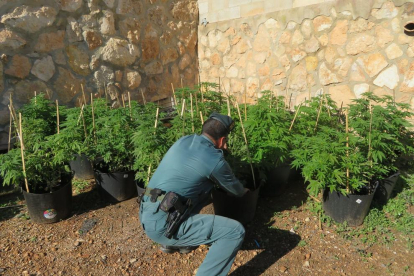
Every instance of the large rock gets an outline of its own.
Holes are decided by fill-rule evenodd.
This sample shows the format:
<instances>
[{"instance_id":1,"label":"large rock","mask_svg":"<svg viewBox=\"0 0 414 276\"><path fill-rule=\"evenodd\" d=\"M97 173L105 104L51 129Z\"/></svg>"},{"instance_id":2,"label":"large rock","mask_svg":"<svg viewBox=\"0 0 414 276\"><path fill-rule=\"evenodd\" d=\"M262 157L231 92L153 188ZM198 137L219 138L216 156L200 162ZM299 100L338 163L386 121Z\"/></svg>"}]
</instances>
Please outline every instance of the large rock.
<instances>
[{"instance_id":1,"label":"large rock","mask_svg":"<svg viewBox=\"0 0 414 276\"><path fill-rule=\"evenodd\" d=\"M115 33L115 20L113 12L109 10L104 10L103 13L103 17L100 18L99 22L100 26L100 30L102 34L107 35L111 35Z\"/></svg>"},{"instance_id":2,"label":"large rock","mask_svg":"<svg viewBox=\"0 0 414 276\"><path fill-rule=\"evenodd\" d=\"M176 1L172 2L172 7L171 12L173 16L173 18L183 21L198 20L199 13L197 1L185 0L181 1Z\"/></svg>"},{"instance_id":3,"label":"large rock","mask_svg":"<svg viewBox=\"0 0 414 276\"><path fill-rule=\"evenodd\" d=\"M226 77L229 78L236 78L238 75L238 68L235 66L233 66L229 68L226 72Z\"/></svg>"},{"instance_id":4,"label":"large rock","mask_svg":"<svg viewBox=\"0 0 414 276\"><path fill-rule=\"evenodd\" d=\"M308 53L314 53L319 50L320 46L318 39L317 39L313 36L312 38L306 41L305 46L305 51Z\"/></svg>"},{"instance_id":5,"label":"large rock","mask_svg":"<svg viewBox=\"0 0 414 276\"><path fill-rule=\"evenodd\" d=\"M67 38L69 43L78 42L83 40L82 34L82 30L81 26L74 18L70 17L67 19L68 23L66 28L66 32Z\"/></svg>"},{"instance_id":6,"label":"large rock","mask_svg":"<svg viewBox=\"0 0 414 276\"><path fill-rule=\"evenodd\" d=\"M302 43L304 40L304 38L301 32L299 31L301 30L295 30L295 32L293 34L291 43L294 45L298 45Z\"/></svg>"},{"instance_id":7,"label":"large rock","mask_svg":"<svg viewBox=\"0 0 414 276\"><path fill-rule=\"evenodd\" d=\"M392 1L387 1L389 2L385 2L381 8L382 9L373 9L371 13L371 15L378 19L393 18L397 16L398 14L398 9L397 9Z\"/></svg>"},{"instance_id":8,"label":"large rock","mask_svg":"<svg viewBox=\"0 0 414 276\"><path fill-rule=\"evenodd\" d=\"M115 0L103 0L103 1L106 5L107 7L112 9L113 7L114 9L115 4Z\"/></svg>"},{"instance_id":9,"label":"large rock","mask_svg":"<svg viewBox=\"0 0 414 276\"><path fill-rule=\"evenodd\" d=\"M89 14L83 14L79 19L78 21L83 31L88 30L93 30L99 28L98 20L96 16L97 15Z\"/></svg>"},{"instance_id":10,"label":"large rock","mask_svg":"<svg viewBox=\"0 0 414 276\"><path fill-rule=\"evenodd\" d=\"M132 90L136 88L138 88L141 83L141 77L139 73L139 72L127 69L125 74L124 77L124 82L127 88Z\"/></svg>"},{"instance_id":11,"label":"large rock","mask_svg":"<svg viewBox=\"0 0 414 276\"><path fill-rule=\"evenodd\" d=\"M301 26L301 30L303 35L304 35L305 38L309 38L312 33L312 29L311 22L312 24L311 20L307 19L305 20L304 20Z\"/></svg>"},{"instance_id":12,"label":"large rock","mask_svg":"<svg viewBox=\"0 0 414 276\"><path fill-rule=\"evenodd\" d=\"M338 45L344 45L347 40L348 25L348 21L346 20L338 20L336 25L335 27L330 34L330 40L331 44Z\"/></svg>"},{"instance_id":13,"label":"large rock","mask_svg":"<svg viewBox=\"0 0 414 276\"><path fill-rule=\"evenodd\" d=\"M123 37L126 37L129 41L129 42L137 45L140 39L141 26L139 20L135 18L131 17L128 17L123 20L119 22L119 29Z\"/></svg>"},{"instance_id":14,"label":"large rock","mask_svg":"<svg viewBox=\"0 0 414 276\"><path fill-rule=\"evenodd\" d=\"M118 4L116 9L116 13L119 14L135 14L140 15L143 10L143 6L142 1L130 0L118 0Z\"/></svg>"},{"instance_id":15,"label":"large rock","mask_svg":"<svg viewBox=\"0 0 414 276\"><path fill-rule=\"evenodd\" d=\"M164 8L160 6L154 6L156 7L152 7L147 10L147 15L149 19L151 22L159 27L161 27L165 25L165 22L167 18L165 14Z\"/></svg>"},{"instance_id":16,"label":"large rock","mask_svg":"<svg viewBox=\"0 0 414 276\"><path fill-rule=\"evenodd\" d=\"M68 61L70 66L74 72L80 75L86 76L90 74L89 64L90 60L89 55L88 55L86 50L76 45L73 44L66 47L66 53L68 57Z\"/></svg>"},{"instance_id":17,"label":"large rock","mask_svg":"<svg viewBox=\"0 0 414 276\"><path fill-rule=\"evenodd\" d=\"M134 44L129 44L127 40L115 38L110 38L104 47L100 49L100 53L103 60L117 66L125 66L133 64L140 54L138 49Z\"/></svg>"},{"instance_id":18,"label":"large rock","mask_svg":"<svg viewBox=\"0 0 414 276\"><path fill-rule=\"evenodd\" d=\"M388 64L384 57L381 53L375 53L373 54L357 58L357 63L361 66L370 77L373 77L377 75L381 70L385 68Z\"/></svg>"},{"instance_id":19,"label":"large rock","mask_svg":"<svg viewBox=\"0 0 414 276\"><path fill-rule=\"evenodd\" d=\"M51 78L52 78L55 72L55 65L54 65L52 57L48 55L48 56L45 57L41 59L35 61L33 66L31 72L34 75L38 78L46 82Z\"/></svg>"},{"instance_id":20,"label":"large rock","mask_svg":"<svg viewBox=\"0 0 414 276\"><path fill-rule=\"evenodd\" d=\"M333 86L329 87L329 94L331 95L332 101L333 99L336 103L338 107L342 105L344 107L352 103L352 100L355 99L355 95L350 89L348 85L336 85L338 86Z\"/></svg>"},{"instance_id":21,"label":"large rock","mask_svg":"<svg viewBox=\"0 0 414 276\"><path fill-rule=\"evenodd\" d=\"M260 82L258 78L249 77L247 80L246 87L246 92L248 97L252 97L256 98L256 93L259 92Z\"/></svg>"},{"instance_id":22,"label":"large rock","mask_svg":"<svg viewBox=\"0 0 414 276\"><path fill-rule=\"evenodd\" d=\"M291 57L293 62L296 62L303 59L306 55L306 52L303 51L297 48L293 50L292 49L291 55L292 55Z\"/></svg>"},{"instance_id":23,"label":"large rock","mask_svg":"<svg viewBox=\"0 0 414 276\"><path fill-rule=\"evenodd\" d=\"M318 64L318 58L314 56L308 56L305 58L306 64L306 68L308 72L314 71L317 68Z\"/></svg>"},{"instance_id":24,"label":"large rock","mask_svg":"<svg viewBox=\"0 0 414 276\"><path fill-rule=\"evenodd\" d=\"M399 78L398 70L396 65L393 65L379 74L377 78L375 79L373 83L378 86L381 87L386 86L391 89L394 89L398 84L400 79Z\"/></svg>"},{"instance_id":25,"label":"large rock","mask_svg":"<svg viewBox=\"0 0 414 276\"><path fill-rule=\"evenodd\" d=\"M96 14L100 13L101 10L100 9L99 5L101 0L87 0L87 4L90 12L92 14Z\"/></svg>"},{"instance_id":26,"label":"large rock","mask_svg":"<svg viewBox=\"0 0 414 276\"><path fill-rule=\"evenodd\" d=\"M69 103L74 97L77 94L81 92L81 82L85 88L84 80L79 79L74 76L70 71L65 69L61 67L58 67L59 74L58 77L54 83L55 92L58 94L58 98L60 103L65 104Z\"/></svg>"},{"instance_id":27,"label":"large rock","mask_svg":"<svg viewBox=\"0 0 414 276\"><path fill-rule=\"evenodd\" d=\"M38 40L34 48L36 52L50 52L54 50L64 48L64 43L65 31L56 31L58 32L44 33L39 35Z\"/></svg>"},{"instance_id":28,"label":"large rock","mask_svg":"<svg viewBox=\"0 0 414 276\"><path fill-rule=\"evenodd\" d=\"M290 92L296 92L305 91L307 88L307 72L305 67L301 65L299 65L294 68L293 69L289 77L289 87L286 88L288 88Z\"/></svg>"},{"instance_id":29,"label":"large rock","mask_svg":"<svg viewBox=\"0 0 414 276\"><path fill-rule=\"evenodd\" d=\"M83 32L84 41L85 40L87 44L89 49L92 50L97 48L102 45L103 41L102 42L102 38L99 33L92 30L87 30Z\"/></svg>"},{"instance_id":30,"label":"large rock","mask_svg":"<svg viewBox=\"0 0 414 276\"><path fill-rule=\"evenodd\" d=\"M362 94L370 91L370 87L369 84L363 83L361 84L356 84L354 87L354 93L356 97L357 98L361 98Z\"/></svg>"},{"instance_id":31,"label":"large rock","mask_svg":"<svg viewBox=\"0 0 414 276\"><path fill-rule=\"evenodd\" d=\"M366 79L363 70L359 67L357 63L356 62L352 64L350 72L350 81L365 81Z\"/></svg>"},{"instance_id":32,"label":"large rock","mask_svg":"<svg viewBox=\"0 0 414 276\"><path fill-rule=\"evenodd\" d=\"M270 43L269 34L265 26L261 25L259 28L258 32L255 39L253 43L253 49L257 52L269 51L270 49Z\"/></svg>"},{"instance_id":33,"label":"large rock","mask_svg":"<svg viewBox=\"0 0 414 276\"><path fill-rule=\"evenodd\" d=\"M329 47L326 47L325 52L325 60L330 64L334 61L337 55L337 52L335 48L331 46L327 46Z\"/></svg>"},{"instance_id":34,"label":"large rock","mask_svg":"<svg viewBox=\"0 0 414 276\"><path fill-rule=\"evenodd\" d=\"M190 65L192 60L190 56L191 55L186 54L180 59L182 60L180 60L178 65L180 70L184 70L186 67Z\"/></svg>"},{"instance_id":35,"label":"large rock","mask_svg":"<svg viewBox=\"0 0 414 276\"><path fill-rule=\"evenodd\" d=\"M319 32L328 29L332 26L332 18L325 16L317 16L313 21L314 30L317 32Z\"/></svg>"},{"instance_id":36,"label":"large rock","mask_svg":"<svg viewBox=\"0 0 414 276\"><path fill-rule=\"evenodd\" d=\"M1 31L0 29L0 50L15 50L26 45L26 40L25 40L16 33L12 31L6 29L2 29Z\"/></svg>"},{"instance_id":37,"label":"large rock","mask_svg":"<svg viewBox=\"0 0 414 276\"><path fill-rule=\"evenodd\" d=\"M410 93L414 92L414 71L412 70L408 70L410 71L407 71L404 77L403 83L401 85L399 91L402 92L410 92Z\"/></svg>"},{"instance_id":38,"label":"large rock","mask_svg":"<svg viewBox=\"0 0 414 276\"><path fill-rule=\"evenodd\" d=\"M395 43L392 44L386 48L386 52L388 59L392 60L397 58L403 55L403 52L399 46Z\"/></svg>"},{"instance_id":39,"label":"large rock","mask_svg":"<svg viewBox=\"0 0 414 276\"><path fill-rule=\"evenodd\" d=\"M172 47L170 47L166 49L161 53L161 61L163 65L170 63L174 61L178 58L178 53L176 49Z\"/></svg>"},{"instance_id":40,"label":"large rock","mask_svg":"<svg viewBox=\"0 0 414 276\"><path fill-rule=\"evenodd\" d=\"M5 74L23 79L26 78L29 74L32 66L30 60L26 56L18 55L13 56L10 66L5 70Z\"/></svg>"},{"instance_id":41,"label":"large rock","mask_svg":"<svg viewBox=\"0 0 414 276\"><path fill-rule=\"evenodd\" d=\"M78 10L78 9L82 7L83 1L84 0L61 0L60 2L62 10L70 12L74 12Z\"/></svg>"},{"instance_id":42,"label":"large rock","mask_svg":"<svg viewBox=\"0 0 414 276\"><path fill-rule=\"evenodd\" d=\"M23 5L15 8L13 12L8 14L3 15L0 22L4 24L14 28L18 28L30 33L34 33L45 27L52 25L56 18L57 12L54 8L45 6L41 7L31 7Z\"/></svg>"},{"instance_id":43,"label":"large rock","mask_svg":"<svg viewBox=\"0 0 414 276\"><path fill-rule=\"evenodd\" d=\"M357 20L353 21L350 22L350 24L349 33L362 32L366 31L372 28L372 23L367 20L362 18L358 18Z\"/></svg>"},{"instance_id":44,"label":"large rock","mask_svg":"<svg viewBox=\"0 0 414 276\"><path fill-rule=\"evenodd\" d=\"M115 76L114 72L110 67L103 65L94 73L94 77L95 81L97 87L100 88L104 87L105 83L107 85L115 80Z\"/></svg>"},{"instance_id":45,"label":"large rock","mask_svg":"<svg viewBox=\"0 0 414 276\"><path fill-rule=\"evenodd\" d=\"M375 48L375 39L373 36L363 33L365 34L359 34L351 38L346 47L346 51L348 55L356 55L362 53L367 53L371 51Z\"/></svg>"},{"instance_id":46,"label":"large rock","mask_svg":"<svg viewBox=\"0 0 414 276\"><path fill-rule=\"evenodd\" d=\"M158 34L156 30L150 25L149 24L146 28L144 38L142 42L142 61L144 62L148 62L158 58L159 53L160 49Z\"/></svg>"},{"instance_id":47,"label":"large rock","mask_svg":"<svg viewBox=\"0 0 414 276\"><path fill-rule=\"evenodd\" d=\"M349 57L345 57L347 58L339 58L335 60L334 64L334 68L333 68L340 76L345 77L346 77L350 68L352 64L352 59Z\"/></svg>"},{"instance_id":48,"label":"large rock","mask_svg":"<svg viewBox=\"0 0 414 276\"><path fill-rule=\"evenodd\" d=\"M388 29L384 28L385 27L378 25L375 29L375 33L378 41L378 45L382 48L386 46L385 45L393 41L394 40L394 36L392 32Z\"/></svg>"},{"instance_id":49,"label":"large rock","mask_svg":"<svg viewBox=\"0 0 414 276\"><path fill-rule=\"evenodd\" d=\"M325 63L326 62L323 62L320 67L319 70L319 80L322 85L327 85L337 83L338 83L342 80L339 77L330 70L327 67Z\"/></svg>"},{"instance_id":50,"label":"large rock","mask_svg":"<svg viewBox=\"0 0 414 276\"><path fill-rule=\"evenodd\" d=\"M42 93L46 94L51 96L53 92L49 89L45 83L41 81L37 81L31 82L27 80L22 80L15 85L15 87L13 95L18 102L21 103L28 103L30 99L34 97L36 91L37 94Z\"/></svg>"},{"instance_id":51,"label":"large rock","mask_svg":"<svg viewBox=\"0 0 414 276\"><path fill-rule=\"evenodd\" d=\"M163 67L160 61L154 61L145 66L145 72L147 75L151 75L160 74L163 72Z\"/></svg>"}]
</instances>

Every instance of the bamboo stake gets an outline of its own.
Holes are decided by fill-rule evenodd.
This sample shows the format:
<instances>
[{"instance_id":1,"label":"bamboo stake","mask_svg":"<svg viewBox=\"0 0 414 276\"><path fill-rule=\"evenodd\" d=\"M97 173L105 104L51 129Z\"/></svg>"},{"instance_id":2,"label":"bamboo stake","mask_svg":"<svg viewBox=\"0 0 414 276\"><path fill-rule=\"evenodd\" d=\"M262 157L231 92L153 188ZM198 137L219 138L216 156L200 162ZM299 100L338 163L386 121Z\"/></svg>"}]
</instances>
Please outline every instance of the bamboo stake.
<instances>
[{"instance_id":1,"label":"bamboo stake","mask_svg":"<svg viewBox=\"0 0 414 276\"><path fill-rule=\"evenodd\" d=\"M131 122L133 120L132 117L132 111L131 100L130 93L128 90L128 100L129 110Z\"/></svg>"},{"instance_id":2,"label":"bamboo stake","mask_svg":"<svg viewBox=\"0 0 414 276\"><path fill-rule=\"evenodd\" d=\"M200 114L200 118L203 126L204 123L204 120L203 115L201 110L199 113Z\"/></svg>"},{"instance_id":3,"label":"bamboo stake","mask_svg":"<svg viewBox=\"0 0 414 276\"><path fill-rule=\"evenodd\" d=\"M348 110L345 110L346 122L346 139L347 157L349 157L349 125ZM347 167L346 174L347 181L346 186L347 193L349 193L349 167Z\"/></svg>"},{"instance_id":4,"label":"bamboo stake","mask_svg":"<svg viewBox=\"0 0 414 276\"><path fill-rule=\"evenodd\" d=\"M183 120L183 127L182 132L183 130L183 137L185 134L185 111L184 113L185 105L185 98L183 101L182 107L182 111L181 116Z\"/></svg>"},{"instance_id":5,"label":"bamboo stake","mask_svg":"<svg viewBox=\"0 0 414 276\"><path fill-rule=\"evenodd\" d=\"M181 77L181 88L183 88L183 79Z\"/></svg>"},{"instance_id":6,"label":"bamboo stake","mask_svg":"<svg viewBox=\"0 0 414 276\"><path fill-rule=\"evenodd\" d=\"M177 101L175 92L174 87L172 82L171 85L173 93L174 103L177 109Z\"/></svg>"},{"instance_id":7,"label":"bamboo stake","mask_svg":"<svg viewBox=\"0 0 414 276\"><path fill-rule=\"evenodd\" d=\"M204 103L204 90L202 85L201 88L201 102Z\"/></svg>"},{"instance_id":8,"label":"bamboo stake","mask_svg":"<svg viewBox=\"0 0 414 276\"><path fill-rule=\"evenodd\" d=\"M121 96L123 108L125 108L125 103L124 94L121 94Z\"/></svg>"},{"instance_id":9,"label":"bamboo stake","mask_svg":"<svg viewBox=\"0 0 414 276\"><path fill-rule=\"evenodd\" d=\"M84 105L82 105L81 109L80 114L77 121L77 124L78 126L83 113Z\"/></svg>"},{"instance_id":10,"label":"bamboo stake","mask_svg":"<svg viewBox=\"0 0 414 276\"><path fill-rule=\"evenodd\" d=\"M19 128L17 124L17 119L13 113L13 110L11 106L9 104L8 107L10 111L12 118L13 123L14 123L16 133L19 140L20 140L20 137Z\"/></svg>"},{"instance_id":11,"label":"bamboo stake","mask_svg":"<svg viewBox=\"0 0 414 276\"><path fill-rule=\"evenodd\" d=\"M147 185L149 183L150 179L151 168L152 164L150 164L148 170L147 175L148 173L147 180Z\"/></svg>"},{"instance_id":12,"label":"bamboo stake","mask_svg":"<svg viewBox=\"0 0 414 276\"><path fill-rule=\"evenodd\" d=\"M195 98L196 112L197 114L199 112L198 103L198 94L196 91Z\"/></svg>"},{"instance_id":13,"label":"bamboo stake","mask_svg":"<svg viewBox=\"0 0 414 276\"><path fill-rule=\"evenodd\" d=\"M228 116L230 117L231 116L230 101L228 96L226 100L227 102L227 106Z\"/></svg>"},{"instance_id":14,"label":"bamboo stake","mask_svg":"<svg viewBox=\"0 0 414 276\"><path fill-rule=\"evenodd\" d=\"M192 130L193 134L195 131L194 126L194 122L193 107L193 98L191 93L190 93L191 109L191 116Z\"/></svg>"},{"instance_id":15,"label":"bamboo stake","mask_svg":"<svg viewBox=\"0 0 414 276\"><path fill-rule=\"evenodd\" d=\"M37 105L37 91L34 91L34 95L36 95L34 97L35 101L35 105Z\"/></svg>"},{"instance_id":16,"label":"bamboo stake","mask_svg":"<svg viewBox=\"0 0 414 276\"><path fill-rule=\"evenodd\" d=\"M238 113L238 114L242 129L245 142L246 143L247 153L250 165L253 179L254 188L256 189L256 184L254 172L251 159L250 153L248 145L247 137L245 131L242 119L240 112L240 110L237 102L235 103Z\"/></svg>"},{"instance_id":17,"label":"bamboo stake","mask_svg":"<svg viewBox=\"0 0 414 276\"><path fill-rule=\"evenodd\" d=\"M180 117L183 117L185 105L185 99L183 99L182 102L182 106L181 113Z\"/></svg>"},{"instance_id":18,"label":"bamboo stake","mask_svg":"<svg viewBox=\"0 0 414 276\"><path fill-rule=\"evenodd\" d=\"M85 138L86 140L87 136L87 133L85 119L82 111L82 119L84 128Z\"/></svg>"},{"instance_id":19,"label":"bamboo stake","mask_svg":"<svg viewBox=\"0 0 414 276\"><path fill-rule=\"evenodd\" d=\"M371 147L371 140L372 124L372 108L371 101L369 101L369 107L370 117L369 134L368 143L369 141L368 154L368 159L371 163L371 168L372 166L372 160L371 156L372 158Z\"/></svg>"},{"instance_id":20,"label":"bamboo stake","mask_svg":"<svg viewBox=\"0 0 414 276\"><path fill-rule=\"evenodd\" d=\"M159 113L159 107L157 107L156 113L156 117L154 126L155 132L154 130L154 135L155 135L158 123Z\"/></svg>"},{"instance_id":21,"label":"bamboo stake","mask_svg":"<svg viewBox=\"0 0 414 276\"><path fill-rule=\"evenodd\" d=\"M293 93L291 93L290 96L288 108L288 110L290 110L292 97Z\"/></svg>"},{"instance_id":22,"label":"bamboo stake","mask_svg":"<svg viewBox=\"0 0 414 276\"><path fill-rule=\"evenodd\" d=\"M341 118L340 117L341 113L342 115L343 102L342 100L341 105L341 106L339 110L338 111L338 123L339 123Z\"/></svg>"},{"instance_id":23,"label":"bamboo stake","mask_svg":"<svg viewBox=\"0 0 414 276\"><path fill-rule=\"evenodd\" d=\"M11 144L12 128L12 113L10 108L9 123L9 130L8 145L8 150L9 152L11 148Z\"/></svg>"},{"instance_id":24,"label":"bamboo stake","mask_svg":"<svg viewBox=\"0 0 414 276\"><path fill-rule=\"evenodd\" d=\"M59 109L58 100L56 100L56 104L57 120L57 134L61 133L60 132L60 122L59 113Z\"/></svg>"},{"instance_id":25,"label":"bamboo stake","mask_svg":"<svg viewBox=\"0 0 414 276\"><path fill-rule=\"evenodd\" d=\"M323 96L321 96L320 104L317 116L317 118L314 130L315 132L318 124L318 122L320 115L322 107L322 104Z\"/></svg>"},{"instance_id":26,"label":"bamboo stake","mask_svg":"<svg viewBox=\"0 0 414 276\"><path fill-rule=\"evenodd\" d=\"M93 130L93 134L95 142L95 144L97 143L96 138L95 122L94 111L94 105L93 96L91 92L91 106L92 116Z\"/></svg>"},{"instance_id":27,"label":"bamboo stake","mask_svg":"<svg viewBox=\"0 0 414 276\"><path fill-rule=\"evenodd\" d=\"M25 181L25 185L26 187L27 193L30 193L29 189L28 182L26 174L25 160L24 157L24 144L23 140L22 125L22 117L20 111L19 114L19 129L20 135L21 155L22 161L23 173Z\"/></svg>"},{"instance_id":28,"label":"bamboo stake","mask_svg":"<svg viewBox=\"0 0 414 276\"><path fill-rule=\"evenodd\" d=\"M300 103L296 112L292 121L291 125L289 129L289 133L290 132L292 128L294 123L299 111L302 104L303 103Z\"/></svg>"},{"instance_id":29,"label":"bamboo stake","mask_svg":"<svg viewBox=\"0 0 414 276\"><path fill-rule=\"evenodd\" d=\"M309 100L311 100L311 87L309 87L309 93L308 91L309 96Z\"/></svg>"},{"instance_id":30,"label":"bamboo stake","mask_svg":"<svg viewBox=\"0 0 414 276\"><path fill-rule=\"evenodd\" d=\"M104 81L104 89L106 104L108 101L108 96L106 84Z\"/></svg>"},{"instance_id":31,"label":"bamboo stake","mask_svg":"<svg viewBox=\"0 0 414 276\"><path fill-rule=\"evenodd\" d=\"M143 91L141 91L141 93L144 105L146 105L146 101Z\"/></svg>"},{"instance_id":32,"label":"bamboo stake","mask_svg":"<svg viewBox=\"0 0 414 276\"><path fill-rule=\"evenodd\" d=\"M84 104L86 105L87 104L85 95L84 90L83 84L81 82L82 97L83 95Z\"/></svg>"}]
</instances>

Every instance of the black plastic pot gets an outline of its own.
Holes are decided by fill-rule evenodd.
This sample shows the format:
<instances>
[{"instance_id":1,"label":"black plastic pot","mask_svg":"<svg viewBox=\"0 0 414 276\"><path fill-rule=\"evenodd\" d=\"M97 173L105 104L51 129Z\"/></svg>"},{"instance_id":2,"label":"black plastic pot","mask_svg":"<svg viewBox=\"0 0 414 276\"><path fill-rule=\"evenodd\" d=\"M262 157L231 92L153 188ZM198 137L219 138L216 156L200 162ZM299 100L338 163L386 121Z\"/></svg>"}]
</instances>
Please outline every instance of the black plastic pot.
<instances>
[{"instance_id":1,"label":"black plastic pot","mask_svg":"<svg viewBox=\"0 0 414 276\"><path fill-rule=\"evenodd\" d=\"M141 199L145 192L146 191L145 184L144 182L137 180L136 181L135 180L136 184L136 185L138 197L138 203L140 203Z\"/></svg>"},{"instance_id":2,"label":"black plastic pot","mask_svg":"<svg viewBox=\"0 0 414 276\"><path fill-rule=\"evenodd\" d=\"M57 189L49 193L44 193L40 194L34 193L29 193L23 188L23 193L30 216L31 220L36 223L44 224L57 222L66 218L70 215L71 211L72 201L72 188L71 181L65 181L63 185Z\"/></svg>"},{"instance_id":3,"label":"black plastic pot","mask_svg":"<svg viewBox=\"0 0 414 276\"><path fill-rule=\"evenodd\" d=\"M279 196L285 190L289 183L300 179L300 171L292 168L288 164L284 165L281 165L270 171L267 175L267 179L265 184L261 188L260 195L263 197L272 197Z\"/></svg>"},{"instance_id":4,"label":"black plastic pot","mask_svg":"<svg viewBox=\"0 0 414 276\"><path fill-rule=\"evenodd\" d=\"M254 217L259 194L260 187L255 190L250 191L243 196L239 197L232 196L228 194L224 190L218 189L213 189L212 196L214 211L215 215L218 215L230 218L238 221L243 224L248 223L252 221Z\"/></svg>"},{"instance_id":5,"label":"black plastic pot","mask_svg":"<svg viewBox=\"0 0 414 276\"><path fill-rule=\"evenodd\" d=\"M331 192L325 189L323 197L323 208L326 214L330 217L337 222L342 223L346 221L349 226L358 226L362 224L368 212L375 193L375 191L369 194L350 194L345 196L339 192ZM375 189L378 185L377 182Z\"/></svg>"},{"instance_id":6,"label":"black plastic pot","mask_svg":"<svg viewBox=\"0 0 414 276\"><path fill-rule=\"evenodd\" d=\"M95 169L95 176L96 182L102 193L110 199L111 201L118 202L126 200L136 196L137 190L134 177L135 175L134 171L122 172L104 173Z\"/></svg>"},{"instance_id":7,"label":"black plastic pot","mask_svg":"<svg viewBox=\"0 0 414 276\"><path fill-rule=\"evenodd\" d=\"M382 204L386 204L389 199L396 184L400 175L400 172L398 172L380 181L377 189L375 193L374 200L379 203Z\"/></svg>"},{"instance_id":8,"label":"black plastic pot","mask_svg":"<svg viewBox=\"0 0 414 276\"><path fill-rule=\"evenodd\" d=\"M92 164L85 154L81 154L83 155L77 155L76 153L76 159L72 161L70 161L70 165L71 169L75 172L74 178L83 180L92 179L94 178L94 172Z\"/></svg>"}]
</instances>

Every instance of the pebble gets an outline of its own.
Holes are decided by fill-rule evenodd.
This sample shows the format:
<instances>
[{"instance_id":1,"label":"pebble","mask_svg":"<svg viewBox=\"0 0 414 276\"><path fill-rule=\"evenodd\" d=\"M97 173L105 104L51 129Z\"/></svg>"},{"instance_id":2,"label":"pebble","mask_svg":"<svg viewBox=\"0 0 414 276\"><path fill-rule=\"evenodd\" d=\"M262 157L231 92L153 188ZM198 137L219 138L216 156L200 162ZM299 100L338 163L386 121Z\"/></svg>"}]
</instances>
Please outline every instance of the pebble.
<instances>
[{"instance_id":1,"label":"pebble","mask_svg":"<svg viewBox=\"0 0 414 276\"><path fill-rule=\"evenodd\" d=\"M291 228L290 230L290 234L292 234L292 235L297 233L295 232L294 228Z\"/></svg>"},{"instance_id":2,"label":"pebble","mask_svg":"<svg viewBox=\"0 0 414 276\"><path fill-rule=\"evenodd\" d=\"M107 256L105 255L101 255L101 258L104 262L107 258Z\"/></svg>"},{"instance_id":3,"label":"pebble","mask_svg":"<svg viewBox=\"0 0 414 276\"><path fill-rule=\"evenodd\" d=\"M131 264L137 262L137 259L133 258L134 259L130 259L130 262Z\"/></svg>"},{"instance_id":4,"label":"pebble","mask_svg":"<svg viewBox=\"0 0 414 276\"><path fill-rule=\"evenodd\" d=\"M307 253L305 256L306 261L307 260L310 259L311 255L311 253Z\"/></svg>"},{"instance_id":5,"label":"pebble","mask_svg":"<svg viewBox=\"0 0 414 276\"><path fill-rule=\"evenodd\" d=\"M283 273L288 270L288 268L284 266L282 266L278 269L281 270L279 271Z\"/></svg>"},{"instance_id":6,"label":"pebble","mask_svg":"<svg viewBox=\"0 0 414 276\"><path fill-rule=\"evenodd\" d=\"M310 218L308 216L305 220L305 222L309 222L310 220Z\"/></svg>"},{"instance_id":7,"label":"pebble","mask_svg":"<svg viewBox=\"0 0 414 276\"><path fill-rule=\"evenodd\" d=\"M303 265L305 267L309 267L310 265L309 261L305 261Z\"/></svg>"}]
</instances>

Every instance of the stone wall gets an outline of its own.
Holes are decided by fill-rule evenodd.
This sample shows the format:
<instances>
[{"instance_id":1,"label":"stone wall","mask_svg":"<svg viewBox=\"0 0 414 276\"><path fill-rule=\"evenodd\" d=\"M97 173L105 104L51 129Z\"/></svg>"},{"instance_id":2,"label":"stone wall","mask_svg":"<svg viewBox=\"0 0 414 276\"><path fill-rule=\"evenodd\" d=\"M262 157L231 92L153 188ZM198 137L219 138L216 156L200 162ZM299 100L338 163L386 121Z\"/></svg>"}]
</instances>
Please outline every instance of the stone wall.
<instances>
[{"instance_id":1,"label":"stone wall","mask_svg":"<svg viewBox=\"0 0 414 276\"><path fill-rule=\"evenodd\" d=\"M298 104L308 98L324 91L329 94L339 103L346 105L366 91L372 91L376 94L395 96L396 101L414 105L414 38L404 33L404 25L409 21L414 19L414 4L407 1L342 1L338 0L284 11L264 13L249 17L207 24L199 27L199 51L200 77L202 81L220 82L223 90L235 95L243 103L245 92L249 103L253 103L262 90L270 90L279 95L292 95L292 104Z\"/></svg>"},{"instance_id":2,"label":"stone wall","mask_svg":"<svg viewBox=\"0 0 414 276\"><path fill-rule=\"evenodd\" d=\"M7 146L9 114L7 106L11 94L17 107L27 102L37 92L45 92L53 100L58 99L60 104L71 105L79 105L81 100L81 83L84 87L87 97L91 92L97 97L104 96L104 86L116 106L116 99L126 98L129 90L133 99L142 101L143 94L146 101L155 101L171 96L171 82L175 85L194 85L198 75L198 69L196 49L197 40L198 6L196 0L24 0L0 0L0 101L0 146Z\"/></svg>"}]
</instances>

